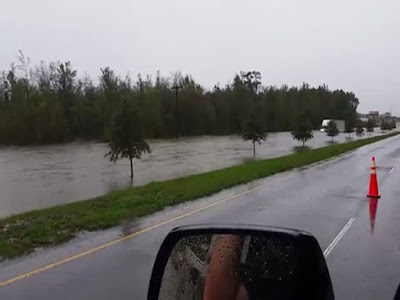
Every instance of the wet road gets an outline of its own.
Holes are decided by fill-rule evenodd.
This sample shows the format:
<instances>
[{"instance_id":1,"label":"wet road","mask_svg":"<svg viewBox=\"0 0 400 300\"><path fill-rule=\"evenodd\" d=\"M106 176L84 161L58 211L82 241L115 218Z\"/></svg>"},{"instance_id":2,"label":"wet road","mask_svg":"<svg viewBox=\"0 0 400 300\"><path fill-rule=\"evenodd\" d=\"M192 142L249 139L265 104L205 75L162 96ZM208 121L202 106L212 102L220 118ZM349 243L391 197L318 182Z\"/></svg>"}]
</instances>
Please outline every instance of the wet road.
<instances>
[{"instance_id":1,"label":"wet road","mask_svg":"<svg viewBox=\"0 0 400 300\"><path fill-rule=\"evenodd\" d=\"M202 137L182 138L178 141L174 140L148 140L153 152L149 155L144 155L142 159L134 162L135 176L131 184L129 173L129 160L118 161L115 165L104 158L104 154L108 152L107 145L103 143L78 143L20 148L16 147L0 147L0 218L15 213L86 199L104 194L112 190L123 188L132 185L141 185L154 180L164 180L211 170L242 163L252 157L252 146L250 142L245 142L238 136L206 136ZM275 157L291 153L299 143L293 140L289 132L270 133L267 141L257 147L257 158ZM314 139L306 144L313 148L325 146L330 141L324 132L314 132ZM346 142L346 134L341 134L334 139L339 142ZM374 135L379 134L381 130L376 129ZM363 138L371 136L367 134Z\"/></svg>"},{"instance_id":2,"label":"wet road","mask_svg":"<svg viewBox=\"0 0 400 300\"><path fill-rule=\"evenodd\" d=\"M35 255L2 264L0 270L0 282L57 261L56 265L50 265L47 270L28 274L28 278L22 278L0 288L0 299L145 299L153 261L161 241L169 230L178 225L200 223L247 223L291 227L308 231L315 235L324 251L346 226L347 230L330 251L327 259L337 299L392 299L400 280L400 184L400 137L395 137L369 145L333 160L304 169L278 175L227 191L214 196L174 208L124 227L85 236L69 245L50 250L42 251ZM370 161L372 155L376 156L378 176L382 197L376 205L374 233L371 232L370 205L365 196L368 188ZM97 246L133 232L138 232L135 236L125 239L96 251L90 251L81 257L74 257L66 261L61 259Z\"/></svg>"}]
</instances>

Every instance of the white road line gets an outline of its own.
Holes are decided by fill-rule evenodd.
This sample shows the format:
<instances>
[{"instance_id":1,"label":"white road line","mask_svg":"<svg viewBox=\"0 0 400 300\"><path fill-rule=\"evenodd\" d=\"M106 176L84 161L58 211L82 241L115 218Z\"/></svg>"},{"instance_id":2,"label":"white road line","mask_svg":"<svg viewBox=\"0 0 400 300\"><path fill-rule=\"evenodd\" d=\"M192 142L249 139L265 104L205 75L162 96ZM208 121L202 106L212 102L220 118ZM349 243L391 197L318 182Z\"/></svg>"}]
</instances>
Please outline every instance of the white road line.
<instances>
[{"instance_id":1,"label":"white road line","mask_svg":"<svg viewBox=\"0 0 400 300\"><path fill-rule=\"evenodd\" d=\"M325 250L323 254L326 259L333 249L344 235L348 229L349 229L353 222L354 222L355 218L351 218L339 233L326 249Z\"/></svg>"},{"instance_id":2,"label":"white road line","mask_svg":"<svg viewBox=\"0 0 400 300\"><path fill-rule=\"evenodd\" d=\"M393 166L390 170L388 174L391 174L393 171L395 167Z\"/></svg>"}]
</instances>

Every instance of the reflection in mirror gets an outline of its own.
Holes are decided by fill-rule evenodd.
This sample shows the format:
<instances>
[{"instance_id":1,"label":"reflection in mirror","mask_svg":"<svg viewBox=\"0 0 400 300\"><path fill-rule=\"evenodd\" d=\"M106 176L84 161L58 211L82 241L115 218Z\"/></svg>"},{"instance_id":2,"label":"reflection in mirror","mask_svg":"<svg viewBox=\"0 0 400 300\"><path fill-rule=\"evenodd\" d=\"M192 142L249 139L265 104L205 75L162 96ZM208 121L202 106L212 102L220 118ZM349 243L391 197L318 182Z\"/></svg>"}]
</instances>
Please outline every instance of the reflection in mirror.
<instances>
[{"instance_id":1,"label":"reflection in mirror","mask_svg":"<svg viewBox=\"0 0 400 300\"><path fill-rule=\"evenodd\" d=\"M294 244L289 240L268 238L261 236L238 235L226 234L213 235L209 234L184 237L177 242L170 255L163 275L158 299L203 299L207 300L220 299L294 299L296 268Z\"/></svg>"},{"instance_id":2,"label":"reflection in mirror","mask_svg":"<svg viewBox=\"0 0 400 300\"><path fill-rule=\"evenodd\" d=\"M370 226L371 236L374 232L375 224L377 211L378 205L378 199L376 198L371 197L370 199L369 197L369 208L370 222Z\"/></svg>"}]
</instances>

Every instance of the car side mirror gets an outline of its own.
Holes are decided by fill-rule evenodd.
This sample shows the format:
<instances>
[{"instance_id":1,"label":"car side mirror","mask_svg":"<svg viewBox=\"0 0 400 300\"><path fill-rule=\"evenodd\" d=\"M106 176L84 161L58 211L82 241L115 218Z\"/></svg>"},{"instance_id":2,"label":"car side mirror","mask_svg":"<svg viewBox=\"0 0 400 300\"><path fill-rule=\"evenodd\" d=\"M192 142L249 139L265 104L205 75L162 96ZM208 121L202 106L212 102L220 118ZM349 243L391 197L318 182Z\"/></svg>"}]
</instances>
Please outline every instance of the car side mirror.
<instances>
[{"instance_id":1,"label":"car side mirror","mask_svg":"<svg viewBox=\"0 0 400 300\"><path fill-rule=\"evenodd\" d=\"M297 230L260 226L236 225L194 225L175 228L169 233L161 245L154 264L148 292L148 299L202 299L207 300L222 299L334 299L330 275L321 249L317 241L311 234Z\"/></svg>"}]
</instances>

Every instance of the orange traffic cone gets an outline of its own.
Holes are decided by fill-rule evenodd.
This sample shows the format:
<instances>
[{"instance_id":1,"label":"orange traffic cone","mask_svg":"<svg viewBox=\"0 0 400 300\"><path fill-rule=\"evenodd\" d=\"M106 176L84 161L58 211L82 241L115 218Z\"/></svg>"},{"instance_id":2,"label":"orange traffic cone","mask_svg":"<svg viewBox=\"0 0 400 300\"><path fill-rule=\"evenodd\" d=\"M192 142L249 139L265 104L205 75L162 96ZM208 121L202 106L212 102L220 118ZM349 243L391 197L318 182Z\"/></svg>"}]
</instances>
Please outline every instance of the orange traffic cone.
<instances>
[{"instance_id":1,"label":"orange traffic cone","mask_svg":"<svg viewBox=\"0 0 400 300\"><path fill-rule=\"evenodd\" d=\"M378 190L378 185L376 171L375 161L375 157L372 157L371 171L370 178L370 183L368 197L376 198L380 198L380 196Z\"/></svg>"}]
</instances>

